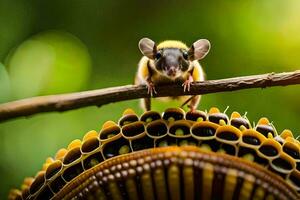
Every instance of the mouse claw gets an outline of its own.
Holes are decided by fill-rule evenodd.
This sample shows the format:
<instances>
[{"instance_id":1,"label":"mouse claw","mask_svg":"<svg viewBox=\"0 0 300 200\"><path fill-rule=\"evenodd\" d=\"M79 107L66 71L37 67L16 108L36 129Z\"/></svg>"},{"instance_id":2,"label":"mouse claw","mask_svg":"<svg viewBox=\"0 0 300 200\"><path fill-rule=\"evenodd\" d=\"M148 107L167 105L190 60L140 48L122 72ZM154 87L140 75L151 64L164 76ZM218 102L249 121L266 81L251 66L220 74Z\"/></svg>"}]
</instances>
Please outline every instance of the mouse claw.
<instances>
[{"instance_id":1,"label":"mouse claw","mask_svg":"<svg viewBox=\"0 0 300 200\"><path fill-rule=\"evenodd\" d=\"M152 98L153 94L157 94L157 92L156 92L154 84L152 82L148 82L146 85L147 89L147 93L151 95Z\"/></svg>"},{"instance_id":2,"label":"mouse claw","mask_svg":"<svg viewBox=\"0 0 300 200\"><path fill-rule=\"evenodd\" d=\"M190 91L190 87L193 81L194 81L192 76L190 75L187 80L186 79L182 85L184 88L184 93L187 89L188 93Z\"/></svg>"},{"instance_id":3,"label":"mouse claw","mask_svg":"<svg viewBox=\"0 0 300 200\"><path fill-rule=\"evenodd\" d=\"M190 89L190 88L192 81L190 81L189 79L185 81L182 85L184 89L184 92L188 91L189 93Z\"/></svg>"}]
</instances>

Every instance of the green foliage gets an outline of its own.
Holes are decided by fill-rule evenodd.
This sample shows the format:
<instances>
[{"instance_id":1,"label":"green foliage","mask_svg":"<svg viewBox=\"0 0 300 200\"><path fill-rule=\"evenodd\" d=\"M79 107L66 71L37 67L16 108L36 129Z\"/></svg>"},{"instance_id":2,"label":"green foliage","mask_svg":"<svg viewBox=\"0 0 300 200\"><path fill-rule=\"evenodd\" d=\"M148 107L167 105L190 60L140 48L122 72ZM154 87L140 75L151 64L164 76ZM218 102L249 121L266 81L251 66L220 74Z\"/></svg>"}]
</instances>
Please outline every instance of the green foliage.
<instances>
[{"instance_id":1,"label":"green foliage","mask_svg":"<svg viewBox=\"0 0 300 200\"><path fill-rule=\"evenodd\" d=\"M88 1L68 0L37 1L1 0L0 5L0 61L5 64L6 70L0 64L0 101L7 101L31 96L69 92L108 87L133 83L138 61L141 56L136 44L143 37L149 37L158 42L167 39L178 39L190 44L200 38L210 39L212 46L211 51L201 63L207 75L207 79L214 79L263 73L289 71L299 69L300 31L299 10L300 4L298 0L281 1L277 0L271 1L264 0L258 1L245 0L241 1L166 1L153 1L145 6L145 2L133 1L106 1L92 0ZM93 107L61 113L52 113L42 114L25 119L18 119L0 124L0 199L4 199L10 187L18 187L25 176L34 176L48 156L53 156L58 149L65 146L74 139L80 138L91 129L99 130L105 120L117 120L125 108L131 107L141 113L138 100L119 103L111 104L99 108ZM263 116L267 116L274 124L280 133L284 128L290 128L296 136L300 131L299 117L300 87L295 86L266 89L255 89L226 93L211 94L203 96L199 108L203 110L216 106L223 110L229 105L228 113L235 110L241 113L248 112L248 118L252 121L256 121ZM159 104L155 100L153 108L160 111L170 106L179 106L177 102Z\"/></svg>"}]
</instances>

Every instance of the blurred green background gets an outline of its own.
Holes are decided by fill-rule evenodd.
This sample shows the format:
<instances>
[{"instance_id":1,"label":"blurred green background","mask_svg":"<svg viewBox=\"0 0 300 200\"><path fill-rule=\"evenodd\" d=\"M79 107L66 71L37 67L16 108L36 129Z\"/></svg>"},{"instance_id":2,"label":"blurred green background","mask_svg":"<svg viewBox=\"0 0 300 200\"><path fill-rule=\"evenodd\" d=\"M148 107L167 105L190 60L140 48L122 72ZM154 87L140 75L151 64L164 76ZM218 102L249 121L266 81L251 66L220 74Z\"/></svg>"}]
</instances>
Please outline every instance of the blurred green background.
<instances>
[{"instance_id":1,"label":"blurred green background","mask_svg":"<svg viewBox=\"0 0 300 200\"><path fill-rule=\"evenodd\" d=\"M266 0L254 1L245 0L235 1L178 1L136 1L64 0L41 1L33 0L0 0L0 103L32 96L79 91L131 84L141 55L137 47L138 40L144 37L149 37L158 42L167 39L178 39L190 44L200 38L207 38L212 42L212 48L209 54L201 63L207 74L207 79L215 79L272 72L290 71L299 69L300 46L300 1L296 0L281 1L277 0L271 1ZM19 187L25 176L33 176L41 167L46 157L53 156L58 149L65 146L74 139L80 138L88 131L94 129L98 131L105 120L118 120L124 108L131 107L141 114L138 100L110 104L99 108L91 107L60 113L46 113L27 118L12 120L0 124L0 199L5 199L10 187ZM300 86L264 88L206 95L202 98L200 109L208 109L212 106L216 106L223 110L230 105L228 113L234 110L244 113L248 112L248 118L252 121L256 121L263 116L268 116L280 132L285 128L290 128L297 136L300 131L299 115L300 111ZM161 110L163 106L155 108Z\"/></svg>"}]
</instances>

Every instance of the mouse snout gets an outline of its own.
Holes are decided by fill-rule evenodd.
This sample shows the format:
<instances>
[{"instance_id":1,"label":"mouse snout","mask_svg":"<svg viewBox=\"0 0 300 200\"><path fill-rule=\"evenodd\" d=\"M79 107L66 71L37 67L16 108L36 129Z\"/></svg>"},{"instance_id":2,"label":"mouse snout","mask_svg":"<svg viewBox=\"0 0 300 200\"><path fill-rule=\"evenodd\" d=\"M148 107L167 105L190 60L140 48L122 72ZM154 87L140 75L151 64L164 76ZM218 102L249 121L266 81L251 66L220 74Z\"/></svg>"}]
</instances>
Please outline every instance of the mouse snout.
<instances>
[{"instance_id":1,"label":"mouse snout","mask_svg":"<svg viewBox=\"0 0 300 200\"><path fill-rule=\"evenodd\" d=\"M177 57L173 56L167 56L165 61L165 65L166 71L168 76L175 76L177 71L178 65L179 65Z\"/></svg>"},{"instance_id":2,"label":"mouse snout","mask_svg":"<svg viewBox=\"0 0 300 200\"><path fill-rule=\"evenodd\" d=\"M175 76L176 74L176 67L174 66L170 66L168 70L167 71L167 75L170 76Z\"/></svg>"}]
</instances>

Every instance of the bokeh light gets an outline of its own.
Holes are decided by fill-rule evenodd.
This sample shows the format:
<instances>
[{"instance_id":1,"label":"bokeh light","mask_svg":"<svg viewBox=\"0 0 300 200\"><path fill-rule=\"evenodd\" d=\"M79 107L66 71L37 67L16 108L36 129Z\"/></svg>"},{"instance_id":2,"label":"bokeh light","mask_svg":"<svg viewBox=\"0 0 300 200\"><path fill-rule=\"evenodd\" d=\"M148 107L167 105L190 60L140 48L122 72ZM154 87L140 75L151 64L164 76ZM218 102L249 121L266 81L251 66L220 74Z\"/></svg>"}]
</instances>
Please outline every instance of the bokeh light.
<instances>
[{"instance_id":1,"label":"bokeh light","mask_svg":"<svg viewBox=\"0 0 300 200\"><path fill-rule=\"evenodd\" d=\"M5 63L8 69L11 78L13 95L16 99L27 97L48 94L68 92L77 91L82 89L86 86L90 72L91 63L89 54L86 48L79 39L67 33L59 31L48 31L38 34L25 41L10 53L7 58Z\"/></svg>"},{"instance_id":2,"label":"bokeh light","mask_svg":"<svg viewBox=\"0 0 300 200\"><path fill-rule=\"evenodd\" d=\"M0 103L3 102L7 102L10 98L11 92L10 79L6 70L5 66L1 63L0 64L0 95Z\"/></svg>"}]
</instances>

